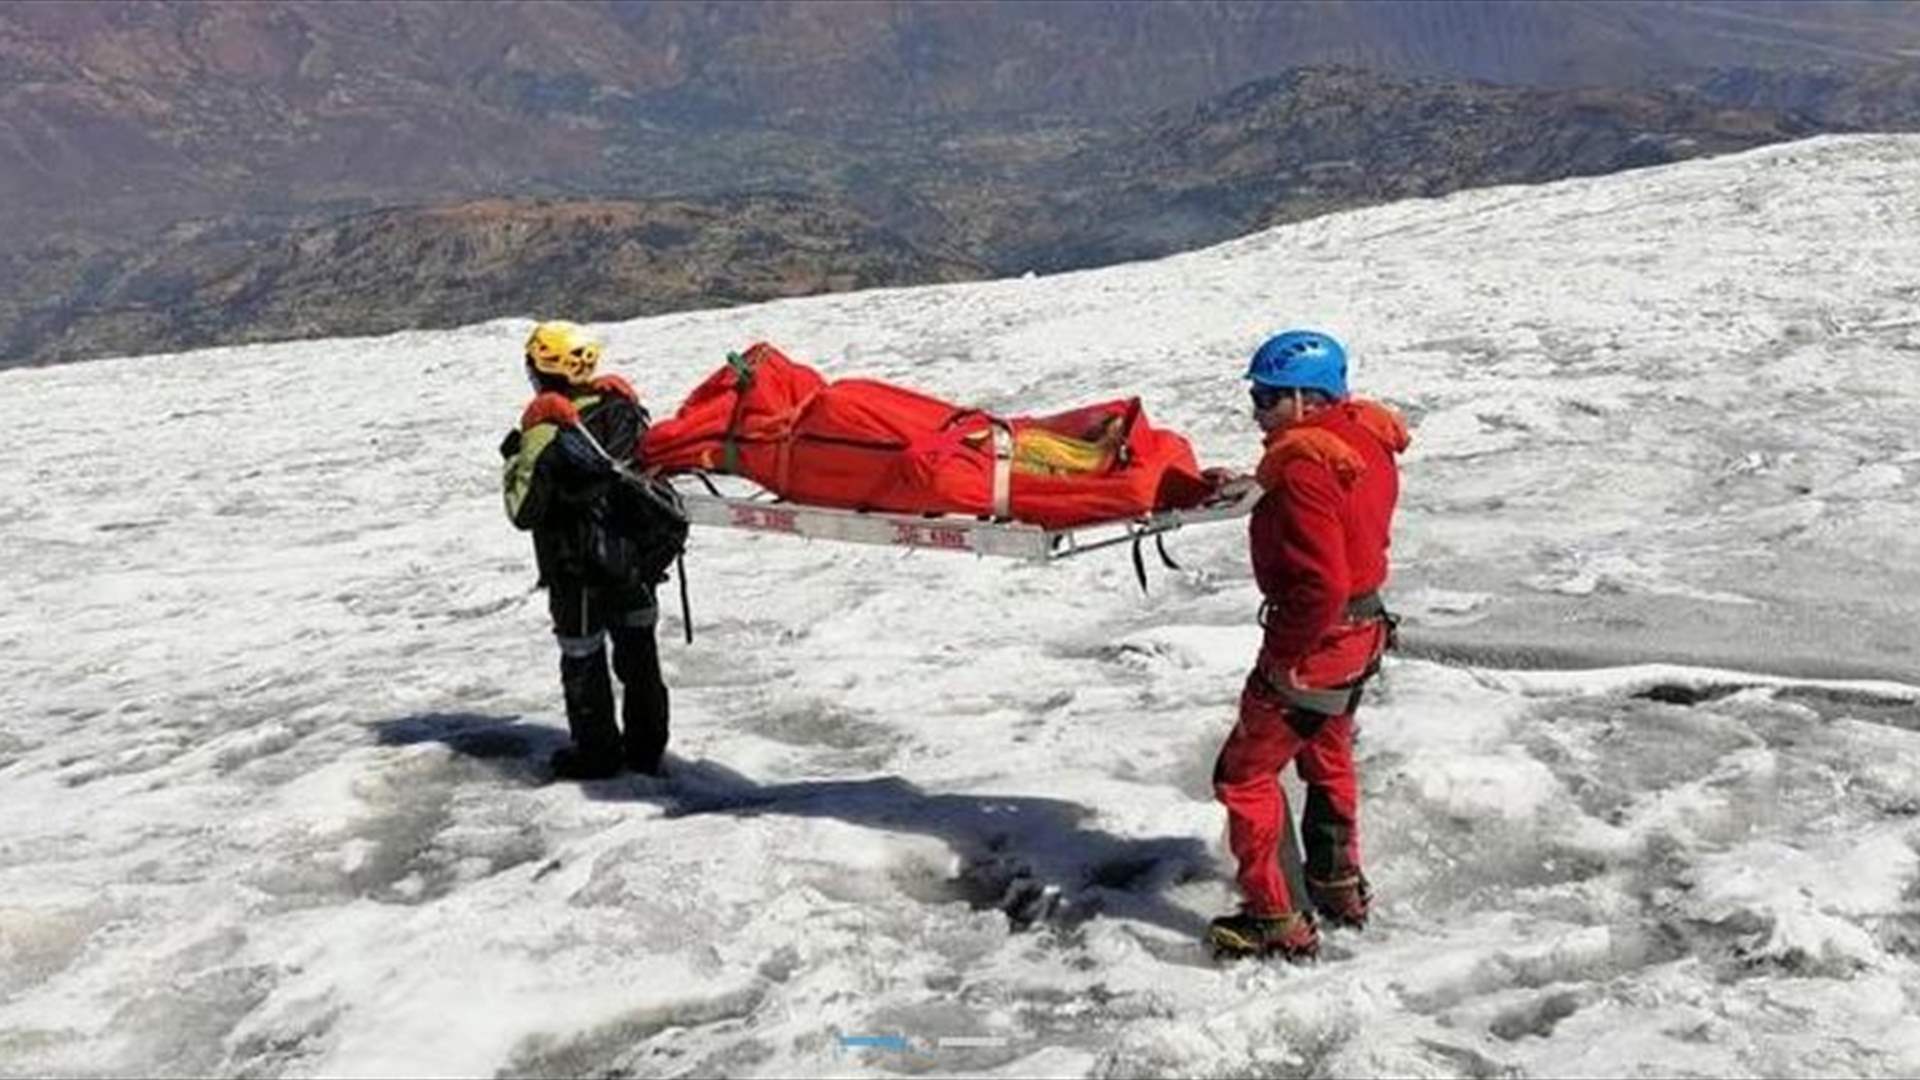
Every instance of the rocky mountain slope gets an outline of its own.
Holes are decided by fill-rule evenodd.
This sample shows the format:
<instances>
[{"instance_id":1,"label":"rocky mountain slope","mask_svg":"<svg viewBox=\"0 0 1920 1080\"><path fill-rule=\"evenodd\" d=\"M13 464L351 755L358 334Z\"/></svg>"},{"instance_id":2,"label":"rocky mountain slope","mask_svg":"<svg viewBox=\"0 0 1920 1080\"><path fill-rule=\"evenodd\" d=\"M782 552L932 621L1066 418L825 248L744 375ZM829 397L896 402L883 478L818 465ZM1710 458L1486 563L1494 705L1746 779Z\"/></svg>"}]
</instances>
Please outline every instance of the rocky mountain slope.
<instances>
[{"instance_id":1,"label":"rocky mountain slope","mask_svg":"<svg viewBox=\"0 0 1920 1080\"><path fill-rule=\"evenodd\" d=\"M797 196L742 196L709 200L479 200L441 207L371 212L253 243L216 231L189 232L89 283L94 292L38 314L26 331L41 351L132 354L171 351L201 345L392 331L409 327L460 325L512 313L596 320L869 287L902 282L946 282L985 277L986 268L957 255L924 250L845 207Z\"/></svg>"},{"instance_id":2,"label":"rocky mountain slope","mask_svg":"<svg viewBox=\"0 0 1920 1080\"><path fill-rule=\"evenodd\" d=\"M278 235L248 235L229 228L184 229L135 257L95 256L77 282L17 322L9 352L45 358L174 350L204 344L456 325L508 313L570 312L594 320L843 289L1070 269L1167 254L1326 211L1471 187L1596 174L1754 146L1807 133L1812 127L1774 113L1717 106L1677 95L1612 91L1544 91L1476 84L1394 81L1354 69L1310 69L1253 84L1189 109L1170 110L1139 123L1065 128L980 149L988 134L923 141L923 158L892 147L841 149L837 159L879 162L879 167L788 174L811 193L696 200L494 200L363 214ZM809 156L787 147L774 158L804 164ZM696 158L679 167L719 169Z\"/></svg>"},{"instance_id":3,"label":"rocky mountain slope","mask_svg":"<svg viewBox=\"0 0 1920 1080\"><path fill-rule=\"evenodd\" d=\"M1828 127L1867 130L1913 130L1920 115L1920 60L1909 60L1899 63L1874 65L1865 69L1828 65L1792 70L1767 69L1746 67L1718 70L1689 87L1708 99L1745 107L1791 111Z\"/></svg>"},{"instance_id":4,"label":"rocky mountain slope","mask_svg":"<svg viewBox=\"0 0 1920 1080\"><path fill-rule=\"evenodd\" d=\"M454 303L449 286L420 284L438 264L376 272L385 289L324 292L365 272L332 266L333 236L393 227L393 257L436 228L467 235L441 208L485 199L672 200L720 222L729 195L775 196L738 229L769 234L804 262L825 219L848 214L850 234L880 244L870 256L836 248L808 271L742 292L689 293L645 259L618 260L586 295L662 296L675 305L783 295L798 283L940 281L972 264L997 274L1155 255L1325 209L1482 183L1549 179L1752 145L1813 127L1787 116L1723 112L1640 89L1683 79L1712 101L1778 114L1812 106L1819 128L1901 127L1920 114L1916 94L1877 92L1920 43L1920 19L1909 6L1857 3L1114 3L585 3L118 3L0 7L0 230L0 363L41 362L119 351L385 324L384 305L439 321L489 298L525 311L549 288L537 276ZM1470 78L1561 85L1606 81L1613 89L1567 93L1469 88ZM1347 75L1272 79L1293 65L1346 63ZM494 282L520 270L472 266L454 278ZM621 227L588 250L634 241ZM322 290L268 300L268 286Z\"/></svg>"},{"instance_id":5,"label":"rocky mountain slope","mask_svg":"<svg viewBox=\"0 0 1920 1080\"><path fill-rule=\"evenodd\" d=\"M1817 126L1790 114L1714 105L1696 97L1652 91L1531 89L1474 83L1390 79L1356 68L1302 69L1247 85L1188 109L1169 110L1111 140L1078 153L1062 165L1044 201L1060 263L1082 267L1120 259L1154 257L1329 211L1411 197L1434 197L1464 188L1595 175L1725 152L1812 134ZM1047 264L1046 251L1033 250L1026 257Z\"/></svg>"}]
</instances>

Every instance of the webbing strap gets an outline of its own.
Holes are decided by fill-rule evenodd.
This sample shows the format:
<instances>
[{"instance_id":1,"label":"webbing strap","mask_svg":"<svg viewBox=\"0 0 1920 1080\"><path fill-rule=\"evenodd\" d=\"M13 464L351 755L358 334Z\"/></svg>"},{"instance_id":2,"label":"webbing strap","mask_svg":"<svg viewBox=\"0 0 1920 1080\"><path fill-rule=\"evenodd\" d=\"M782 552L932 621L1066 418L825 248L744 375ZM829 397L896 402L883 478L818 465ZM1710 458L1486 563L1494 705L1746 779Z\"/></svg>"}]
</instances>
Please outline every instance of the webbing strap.
<instances>
[{"instance_id":1,"label":"webbing strap","mask_svg":"<svg viewBox=\"0 0 1920 1080\"><path fill-rule=\"evenodd\" d=\"M583 421L573 426L573 427L598 454L617 471L622 471L622 463L611 455L598 441Z\"/></svg>"},{"instance_id":2,"label":"webbing strap","mask_svg":"<svg viewBox=\"0 0 1920 1080\"><path fill-rule=\"evenodd\" d=\"M676 564L685 637L687 644L691 645L694 637L689 609L688 590L685 573L684 554L683 549L676 557ZM608 454L582 423L577 429L592 447L602 455L617 472L630 477L634 475L628 467ZM648 498L658 502L660 497L643 485L639 490ZM582 608L584 621L586 606L583 602ZM657 620L657 598L654 615ZM711 482L707 481L709 488L713 488ZM563 652L567 649L563 641Z\"/></svg>"},{"instance_id":3,"label":"webbing strap","mask_svg":"<svg viewBox=\"0 0 1920 1080\"><path fill-rule=\"evenodd\" d=\"M1007 519L1011 517L1011 482L1014 441L1011 427L1005 421L990 417L993 435L995 458L993 480L992 513L995 518Z\"/></svg>"},{"instance_id":4,"label":"webbing strap","mask_svg":"<svg viewBox=\"0 0 1920 1080\"><path fill-rule=\"evenodd\" d=\"M735 388L736 398L724 435L721 471L737 475L739 463L739 448L737 440L737 428L744 411L745 397L753 382L755 366L740 353L728 352L725 363L735 372Z\"/></svg>"},{"instance_id":5,"label":"webbing strap","mask_svg":"<svg viewBox=\"0 0 1920 1080\"><path fill-rule=\"evenodd\" d=\"M1142 531L1134 531L1132 538L1132 560L1137 580L1144 594L1148 591L1146 568L1142 552L1144 540L1148 534ZM1182 566L1175 562L1165 548L1163 533L1152 533L1159 559L1166 568L1177 572L1182 570Z\"/></svg>"},{"instance_id":6,"label":"webbing strap","mask_svg":"<svg viewBox=\"0 0 1920 1080\"><path fill-rule=\"evenodd\" d=\"M1387 617L1388 611L1380 595L1377 591L1350 598L1345 607L1345 614L1348 619L1354 621Z\"/></svg>"},{"instance_id":7,"label":"webbing strap","mask_svg":"<svg viewBox=\"0 0 1920 1080\"><path fill-rule=\"evenodd\" d=\"M1351 598L1343 609L1343 618L1349 622L1360 622L1372 619L1385 619L1394 621L1378 592L1374 592ZM1266 627L1274 607L1272 601L1263 599L1256 620L1261 627Z\"/></svg>"},{"instance_id":8,"label":"webbing strap","mask_svg":"<svg viewBox=\"0 0 1920 1080\"><path fill-rule=\"evenodd\" d=\"M676 558L676 575L678 582L684 634L686 644L691 645L693 641L693 626L690 615L689 594L684 561L684 550Z\"/></svg>"},{"instance_id":9,"label":"webbing strap","mask_svg":"<svg viewBox=\"0 0 1920 1080\"><path fill-rule=\"evenodd\" d=\"M1292 707L1328 716L1343 715L1357 706L1366 678L1348 686L1329 688L1309 688L1278 684L1263 671L1256 670L1256 676L1271 692Z\"/></svg>"},{"instance_id":10,"label":"webbing strap","mask_svg":"<svg viewBox=\"0 0 1920 1080\"><path fill-rule=\"evenodd\" d=\"M1379 619L1385 624L1380 643L1364 671L1352 682L1342 686L1323 688L1297 687L1271 677L1257 666L1254 674L1272 693L1293 707L1329 716L1342 715L1353 711L1360 703L1366 683L1379 672L1383 652L1395 646L1395 630L1398 620L1387 609L1378 591L1351 598L1345 606L1345 616L1351 623ZM1263 603L1259 622L1265 626L1269 606Z\"/></svg>"}]
</instances>

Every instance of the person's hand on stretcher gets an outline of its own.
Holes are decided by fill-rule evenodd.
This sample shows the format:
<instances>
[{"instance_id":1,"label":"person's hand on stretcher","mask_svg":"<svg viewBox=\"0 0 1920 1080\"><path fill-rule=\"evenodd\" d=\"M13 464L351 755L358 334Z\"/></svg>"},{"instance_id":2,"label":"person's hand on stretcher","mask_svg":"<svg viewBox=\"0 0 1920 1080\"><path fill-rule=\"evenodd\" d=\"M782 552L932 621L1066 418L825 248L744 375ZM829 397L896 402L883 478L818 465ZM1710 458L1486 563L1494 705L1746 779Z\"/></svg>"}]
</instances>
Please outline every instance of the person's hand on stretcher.
<instances>
[{"instance_id":1,"label":"person's hand on stretcher","mask_svg":"<svg viewBox=\"0 0 1920 1080\"><path fill-rule=\"evenodd\" d=\"M1207 501L1211 503L1236 502L1258 488L1258 483L1253 474L1241 472L1230 467L1215 466L1202 469L1201 477L1212 485L1213 493Z\"/></svg>"}]
</instances>

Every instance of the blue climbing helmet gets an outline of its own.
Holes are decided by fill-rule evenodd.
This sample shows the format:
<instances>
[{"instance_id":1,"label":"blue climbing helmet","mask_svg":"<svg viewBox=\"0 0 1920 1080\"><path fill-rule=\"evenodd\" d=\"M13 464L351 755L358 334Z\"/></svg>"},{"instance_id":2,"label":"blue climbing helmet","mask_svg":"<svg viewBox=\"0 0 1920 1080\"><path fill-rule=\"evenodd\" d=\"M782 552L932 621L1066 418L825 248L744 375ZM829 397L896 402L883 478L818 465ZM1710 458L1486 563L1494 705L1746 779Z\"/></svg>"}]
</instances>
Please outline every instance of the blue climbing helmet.
<instances>
[{"instance_id":1,"label":"blue climbing helmet","mask_svg":"<svg viewBox=\"0 0 1920 1080\"><path fill-rule=\"evenodd\" d=\"M1345 398L1347 394L1346 372L1347 358L1344 347L1331 336L1314 331L1297 329L1284 332L1268 339L1253 355L1246 377L1258 386L1273 389L1304 389L1320 391L1334 398Z\"/></svg>"}]
</instances>

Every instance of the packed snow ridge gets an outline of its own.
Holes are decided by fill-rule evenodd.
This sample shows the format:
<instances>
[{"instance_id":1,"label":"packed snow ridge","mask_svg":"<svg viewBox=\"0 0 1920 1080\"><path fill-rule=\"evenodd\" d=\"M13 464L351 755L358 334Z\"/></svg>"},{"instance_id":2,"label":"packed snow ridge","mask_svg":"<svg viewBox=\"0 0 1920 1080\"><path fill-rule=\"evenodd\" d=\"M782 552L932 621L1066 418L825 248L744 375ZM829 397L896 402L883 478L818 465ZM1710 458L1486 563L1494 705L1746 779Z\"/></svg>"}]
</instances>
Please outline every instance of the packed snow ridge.
<instances>
[{"instance_id":1,"label":"packed snow ridge","mask_svg":"<svg viewBox=\"0 0 1920 1080\"><path fill-rule=\"evenodd\" d=\"M1215 463L1249 465L1257 447L1238 374L1249 348L1281 324L1316 324L1349 340L1361 390L1402 405L1416 424L1389 598L1408 616L1409 639L1361 710L1365 841L1380 901L1375 928L1334 936L1319 966L1213 965L1197 935L1231 900L1208 772L1257 635L1241 528L1189 529L1172 546L1184 565L1141 596L1122 553L1041 566L700 530L689 559L696 641L683 647L672 602L662 633L677 725L670 780L541 786L539 760L562 739L555 661L525 542L502 518L494 446L521 406L520 318L447 332L239 348L0 373L13 426L0 498L0 1072L9 1075L1144 1075L1920 1074L1920 499L1920 138L1850 136L1596 179L1477 191L1326 217L1166 260L1053 277L824 297L606 326L612 361L664 412L729 351L763 338L834 376L876 376L999 410L1034 412L1132 393Z\"/></svg>"}]
</instances>

